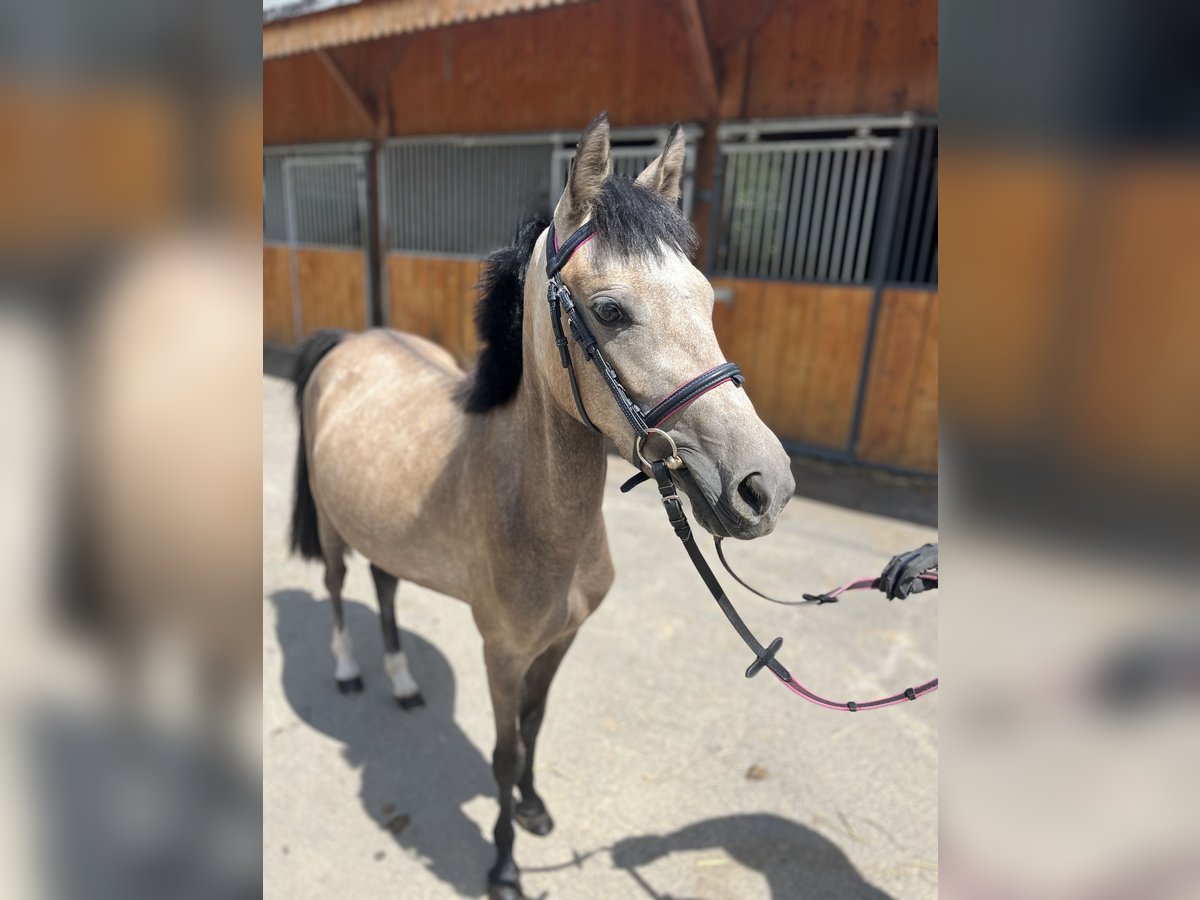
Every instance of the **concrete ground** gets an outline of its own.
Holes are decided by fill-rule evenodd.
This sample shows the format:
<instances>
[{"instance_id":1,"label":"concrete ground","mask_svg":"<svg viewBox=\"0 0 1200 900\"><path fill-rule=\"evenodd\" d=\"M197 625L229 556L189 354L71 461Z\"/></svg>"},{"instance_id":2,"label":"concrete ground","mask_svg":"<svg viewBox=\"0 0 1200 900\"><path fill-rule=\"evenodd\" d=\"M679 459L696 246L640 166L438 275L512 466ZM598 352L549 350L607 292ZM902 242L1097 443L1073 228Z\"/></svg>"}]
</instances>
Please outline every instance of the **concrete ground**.
<instances>
[{"instance_id":1,"label":"concrete ground","mask_svg":"<svg viewBox=\"0 0 1200 900\"><path fill-rule=\"evenodd\" d=\"M612 457L604 508L618 577L606 601L580 633L555 682L538 751L539 786L558 827L545 839L518 830L516 853L527 896L561 898L923 898L935 896L937 873L937 696L873 713L835 713L801 702L766 675L746 681L747 651L714 605L666 522L650 486L624 496L616 490L631 468ZM412 585L402 585L396 607L405 645L428 706L410 714L395 707L384 671L373 589L365 560L353 556L346 588L348 623L366 679L366 693L346 698L335 690L322 568L287 556L285 541L297 431L288 382L264 377L264 885L270 898L434 898L483 895L496 807L490 768L493 726L478 635L465 605ZM892 554L935 539L936 495L931 485L798 460L797 493L770 538L731 547L732 561L766 590L791 596L879 570ZM836 698L868 699L925 680L937 670L937 618L929 595L890 604L878 594L854 594L838 605L789 610L732 590L734 600L760 638L785 637L781 658L808 687Z\"/></svg>"}]
</instances>

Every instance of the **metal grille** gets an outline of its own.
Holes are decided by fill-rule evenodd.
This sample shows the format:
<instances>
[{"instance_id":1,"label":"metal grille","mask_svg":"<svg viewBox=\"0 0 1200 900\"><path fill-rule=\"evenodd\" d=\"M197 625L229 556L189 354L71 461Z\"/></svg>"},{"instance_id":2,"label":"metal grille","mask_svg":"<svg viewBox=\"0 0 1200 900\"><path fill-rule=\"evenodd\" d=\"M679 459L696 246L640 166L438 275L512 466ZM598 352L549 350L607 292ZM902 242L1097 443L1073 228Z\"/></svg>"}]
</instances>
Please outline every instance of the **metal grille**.
<instances>
[{"instance_id":1,"label":"metal grille","mask_svg":"<svg viewBox=\"0 0 1200 900\"><path fill-rule=\"evenodd\" d=\"M933 284L937 280L936 191L936 127L913 128L913 119L860 119L754 123L722 126L718 190L710 264L714 273L745 277L863 285L877 276L886 263L886 280ZM891 195L899 198L891 255L885 253L886 229L882 227L890 180L899 178Z\"/></svg>"},{"instance_id":2,"label":"metal grille","mask_svg":"<svg viewBox=\"0 0 1200 900\"><path fill-rule=\"evenodd\" d=\"M668 129L625 129L613 131L611 135L611 154L613 174L634 179L659 155L669 133ZM686 126L683 131L688 143L686 151L685 170L682 181L680 205L684 214L690 218L693 204L694 177L696 149L695 140L701 131L694 126ZM554 169L551 187L552 202L556 202L565 187L566 180L578 135L566 141L554 153Z\"/></svg>"},{"instance_id":3,"label":"metal grille","mask_svg":"<svg viewBox=\"0 0 1200 900\"><path fill-rule=\"evenodd\" d=\"M887 279L892 282L916 284L936 284L938 280L937 258L938 250L937 228L938 224L938 131L933 126L913 129L908 136L909 144L905 160L893 245Z\"/></svg>"},{"instance_id":4,"label":"metal grille","mask_svg":"<svg viewBox=\"0 0 1200 900\"><path fill-rule=\"evenodd\" d=\"M515 229L526 216L549 213L548 203L552 148L550 142L474 142L467 138L389 142L381 167L382 212L385 217L386 249L478 256L511 243Z\"/></svg>"},{"instance_id":5,"label":"metal grille","mask_svg":"<svg viewBox=\"0 0 1200 900\"><path fill-rule=\"evenodd\" d=\"M478 256L509 244L519 223L531 215L548 215L561 195L579 134L560 132L534 135L397 139L388 142L380 166L380 194L386 250L393 251ZM669 131L663 128L613 130L612 136L614 172L634 178L659 153ZM685 213L691 210L695 146L689 146L682 200ZM699 129L688 127L684 133L693 138Z\"/></svg>"},{"instance_id":6,"label":"metal grille","mask_svg":"<svg viewBox=\"0 0 1200 900\"><path fill-rule=\"evenodd\" d=\"M306 246L340 248L363 248L366 243L367 184L363 153L330 152L322 148L293 148L286 150L271 149L264 154L264 242Z\"/></svg>"}]
</instances>

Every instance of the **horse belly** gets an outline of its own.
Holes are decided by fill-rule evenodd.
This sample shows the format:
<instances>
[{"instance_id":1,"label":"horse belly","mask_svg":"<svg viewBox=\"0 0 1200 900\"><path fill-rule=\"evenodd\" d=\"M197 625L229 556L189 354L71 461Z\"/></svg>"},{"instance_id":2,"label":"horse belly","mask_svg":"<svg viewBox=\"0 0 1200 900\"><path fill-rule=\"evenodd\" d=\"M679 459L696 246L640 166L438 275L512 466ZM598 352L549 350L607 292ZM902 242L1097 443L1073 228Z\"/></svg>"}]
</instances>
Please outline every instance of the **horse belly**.
<instances>
[{"instance_id":1,"label":"horse belly","mask_svg":"<svg viewBox=\"0 0 1200 900\"><path fill-rule=\"evenodd\" d=\"M343 356L341 345L329 354L330 371L314 373L322 378L310 400L310 482L320 512L346 544L395 576L462 599L468 594L462 535L458 445L465 419L453 396L462 378L394 340L356 348L352 337Z\"/></svg>"}]
</instances>

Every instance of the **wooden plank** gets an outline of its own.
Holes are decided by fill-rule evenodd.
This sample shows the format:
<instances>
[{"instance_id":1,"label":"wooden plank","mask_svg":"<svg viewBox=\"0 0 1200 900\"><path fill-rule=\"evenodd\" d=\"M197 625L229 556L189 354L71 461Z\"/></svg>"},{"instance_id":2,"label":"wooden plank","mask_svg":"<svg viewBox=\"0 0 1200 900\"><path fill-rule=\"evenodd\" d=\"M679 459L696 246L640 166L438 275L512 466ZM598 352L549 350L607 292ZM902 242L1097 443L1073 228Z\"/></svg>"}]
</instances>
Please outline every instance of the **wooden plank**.
<instances>
[{"instance_id":1,"label":"wooden plank","mask_svg":"<svg viewBox=\"0 0 1200 900\"><path fill-rule=\"evenodd\" d=\"M938 294L934 293L929 296L923 340L915 374L904 446L900 466L930 472L937 472L939 407L938 386L938 363L939 311Z\"/></svg>"},{"instance_id":2,"label":"wooden plank","mask_svg":"<svg viewBox=\"0 0 1200 900\"><path fill-rule=\"evenodd\" d=\"M379 117L367 105L348 79L346 74L333 58L328 51L322 48L315 51L316 57L323 66L331 79L343 94L368 133L373 134L379 133L380 129Z\"/></svg>"},{"instance_id":3,"label":"wooden plank","mask_svg":"<svg viewBox=\"0 0 1200 900\"><path fill-rule=\"evenodd\" d=\"M718 88L713 59L699 5L697 0L680 0L685 30L691 50L692 59L702 104L706 110L715 111L718 103Z\"/></svg>"},{"instance_id":4,"label":"wooden plank","mask_svg":"<svg viewBox=\"0 0 1200 900\"><path fill-rule=\"evenodd\" d=\"M476 287L481 275L481 265L478 261L461 263L463 294L461 318L462 322L462 340L466 359L472 366L479 347L479 342L474 317L478 294Z\"/></svg>"},{"instance_id":5,"label":"wooden plank","mask_svg":"<svg viewBox=\"0 0 1200 900\"><path fill-rule=\"evenodd\" d=\"M757 410L761 418L770 425L775 425L781 417L781 404L788 401L780 392L780 374L788 368L789 358L794 350L793 333L790 326L796 299L790 285L782 282L759 281L758 286L761 307L755 360L761 371L756 380L754 397Z\"/></svg>"},{"instance_id":6,"label":"wooden plank","mask_svg":"<svg viewBox=\"0 0 1200 900\"><path fill-rule=\"evenodd\" d=\"M854 406L869 315L871 290L862 288L822 286L814 289L816 310L812 329L816 339L816 346L808 372L805 412L805 442L841 451L849 448Z\"/></svg>"},{"instance_id":7,"label":"wooden plank","mask_svg":"<svg viewBox=\"0 0 1200 900\"><path fill-rule=\"evenodd\" d=\"M263 245L263 330L264 340L290 345L296 342L289 256L288 247L274 245Z\"/></svg>"},{"instance_id":8,"label":"wooden plank","mask_svg":"<svg viewBox=\"0 0 1200 900\"><path fill-rule=\"evenodd\" d=\"M907 432L910 422L911 403L920 365L931 295L925 291L888 290L881 296L881 308L864 405L862 422L856 453L864 461L904 466Z\"/></svg>"},{"instance_id":9,"label":"wooden plank","mask_svg":"<svg viewBox=\"0 0 1200 900\"><path fill-rule=\"evenodd\" d=\"M806 3L795 0L778 4L755 35L751 52L745 116L762 118L852 114L895 114L910 110L936 111L938 31L936 0L896 3L885 0L833 0L821 3Z\"/></svg>"},{"instance_id":10,"label":"wooden plank","mask_svg":"<svg viewBox=\"0 0 1200 900\"><path fill-rule=\"evenodd\" d=\"M475 296L474 286L480 274L478 261L390 254L387 262L392 327L428 338L442 345L464 365L470 365L478 345L473 319Z\"/></svg>"},{"instance_id":11,"label":"wooden plank","mask_svg":"<svg viewBox=\"0 0 1200 900\"><path fill-rule=\"evenodd\" d=\"M340 328L359 330L366 328L366 260L363 251L336 249L306 249L295 250L302 323L305 337L322 328Z\"/></svg>"},{"instance_id":12,"label":"wooden plank","mask_svg":"<svg viewBox=\"0 0 1200 900\"><path fill-rule=\"evenodd\" d=\"M769 423L781 438L808 443L821 443L818 430L814 429L810 411L814 401L811 395L820 393L812 383L811 371L819 340L818 302L810 286L791 285L791 311L788 330L791 347L786 366L770 376L779 382L783 401L777 418Z\"/></svg>"}]
</instances>

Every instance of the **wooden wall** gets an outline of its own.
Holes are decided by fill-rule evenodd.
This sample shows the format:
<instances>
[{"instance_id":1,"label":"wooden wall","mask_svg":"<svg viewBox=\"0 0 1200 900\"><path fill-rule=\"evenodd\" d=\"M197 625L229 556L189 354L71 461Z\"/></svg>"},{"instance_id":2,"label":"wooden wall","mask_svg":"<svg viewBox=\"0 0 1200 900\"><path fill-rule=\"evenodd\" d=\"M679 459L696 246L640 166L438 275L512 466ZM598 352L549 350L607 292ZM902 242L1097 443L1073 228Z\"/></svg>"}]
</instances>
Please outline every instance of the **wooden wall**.
<instances>
[{"instance_id":1,"label":"wooden wall","mask_svg":"<svg viewBox=\"0 0 1200 900\"><path fill-rule=\"evenodd\" d=\"M785 440L840 450L848 446L864 344L868 327L872 290L863 288L738 279L713 279L714 287L732 292L732 302L718 302L714 310L714 328L726 357L740 365L747 377L746 389L762 419Z\"/></svg>"},{"instance_id":2,"label":"wooden wall","mask_svg":"<svg viewBox=\"0 0 1200 900\"><path fill-rule=\"evenodd\" d=\"M370 326L367 309L367 259L364 251L326 248L294 248L277 245L264 245L263 290L263 318L264 340L290 345L322 328L364 329ZM293 296L293 263L296 276L301 318L298 329L295 319Z\"/></svg>"},{"instance_id":3,"label":"wooden wall","mask_svg":"<svg viewBox=\"0 0 1200 900\"><path fill-rule=\"evenodd\" d=\"M389 134L486 133L581 128L598 110L607 109L616 127L710 120L678 3L673 0L598 0L589 3L421 32L329 51L352 84L378 108L390 110ZM937 109L937 0L831 0L819 3L784 0L773 7L763 0L705 0L702 11L718 65L734 65L722 55L750 31L748 51L737 57L746 68L733 114L743 118L896 113ZM374 135L312 53L265 62L263 71L264 143L274 144L368 138Z\"/></svg>"},{"instance_id":4,"label":"wooden wall","mask_svg":"<svg viewBox=\"0 0 1200 900\"><path fill-rule=\"evenodd\" d=\"M265 341L284 344L291 344L297 341L295 325L289 255L288 248L276 245L263 245L263 336Z\"/></svg>"},{"instance_id":5,"label":"wooden wall","mask_svg":"<svg viewBox=\"0 0 1200 900\"><path fill-rule=\"evenodd\" d=\"M480 261L393 254L387 256L387 283L388 325L393 328L418 334L439 343L453 354L464 367L470 366L478 346L473 317L476 294L474 286L480 277Z\"/></svg>"},{"instance_id":6,"label":"wooden wall","mask_svg":"<svg viewBox=\"0 0 1200 900\"><path fill-rule=\"evenodd\" d=\"M937 470L938 432L938 294L932 292L892 289L882 293L859 434L855 449L858 458L865 461L930 472Z\"/></svg>"}]
</instances>

